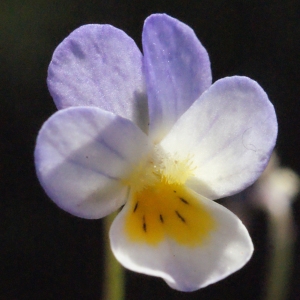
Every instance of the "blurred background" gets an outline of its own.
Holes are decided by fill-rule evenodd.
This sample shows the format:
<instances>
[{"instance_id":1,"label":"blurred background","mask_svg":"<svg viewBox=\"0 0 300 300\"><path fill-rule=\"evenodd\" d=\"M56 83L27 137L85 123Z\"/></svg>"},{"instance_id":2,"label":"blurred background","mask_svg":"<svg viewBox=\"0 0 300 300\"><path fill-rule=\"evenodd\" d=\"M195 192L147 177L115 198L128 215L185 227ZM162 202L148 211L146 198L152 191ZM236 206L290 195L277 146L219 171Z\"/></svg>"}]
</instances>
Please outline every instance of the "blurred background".
<instances>
[{"instance_id":1,"label":"blurred background","mask_svg":"<svg viewBox=\"0 0 300 300\"><path fill-rule=\"evenodd\" d=\"M213 0L132 1L109 0L1 0L0 5L0 132L1 136L0 153L0 300L33 299L102 299L103 267L104 260L103 239L107 234L103 229L102 220L85 220L74 217L58 209L47 197L37 181L33 161L33 154L36 136L42 124L56 109L46 86L47 68L55 48L69 33L81 25L91 23L108 23L125 31L141 47L141 35L144 18L153 13L164 12L182 21L192 27L210 55L214 81L225 76L245 75L259 82L268 94L276 109L279 125L277 149L282 164L300 174L299 118L300 114L300 2L296 0ZM267 261L273 247L267 238L266 214L261 210L251 208L251 222L247 225L255 245L255 252L251 261L241 270L218 283L193 293L182 293L170 289L162 280L126 271L126 299L203 299L218 300L223 299L244 300L263 299L266 283ZM300 300L300 203L296 200L293 205L293 213L296 225L296 235L295 256L288 291L288 300Z\"/></svg>"}]
</instances>

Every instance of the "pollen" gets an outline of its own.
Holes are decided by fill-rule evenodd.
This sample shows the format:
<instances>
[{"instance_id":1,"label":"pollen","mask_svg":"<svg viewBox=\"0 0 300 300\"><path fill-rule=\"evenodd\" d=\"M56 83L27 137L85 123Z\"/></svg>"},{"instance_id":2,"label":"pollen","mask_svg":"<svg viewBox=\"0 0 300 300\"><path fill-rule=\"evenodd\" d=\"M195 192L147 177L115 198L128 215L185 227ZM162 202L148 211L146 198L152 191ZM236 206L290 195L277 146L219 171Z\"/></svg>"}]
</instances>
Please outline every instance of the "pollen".
<instances>
[{"instance_id":1,"label":"pollen","mask_svg":"<svg viewBox=\"0 0 300 300\"><path fill-rule=\"evenodd\" d=\"M165 153L159 146L155 146L153 152L136 166L126 179L123 180L123 184L130 186L132 190L137 191L141 191L146 187L153 186L163 181L167 184L171 184L184 185L188 178L192 177L194 169L192 157L188 157L182 158L175 154L171 155L169 153Z\"/></svg>"},{"instance_id":2,"label":"pollen","mask_svg":"<svg viewBox=\"0 0 300 300\"><path fill-rule=\"evenodd\" d=\"M214 218L210 212L205 208L193 194L182 185L175 183L170 184L163 179L155 184L147 187L142 190L137 192L133 192L130 199L129 206L125 221L125 232L129 239L134 242L146 243L152 245L156 245L165 239L169 239L186 246L194 247L202 244L209 238L210 234L216 227L216 223Z\"/></svg>"},{"instance_id":3,"label":"pollen","mask_svg":"<svg viewBox=\"0 0 300 300\"><path fill-rule=\"evenodd\" d=\"M184 159L180 159L176 157L176 155L172 157L168 156L165 156L160 165L160 174L165 182L169 184L175 184L180 185L184 184L189 177L193 176L193 171L194 171L192 159L193 158L189 157Z\"/></svg>"}]
</instances>

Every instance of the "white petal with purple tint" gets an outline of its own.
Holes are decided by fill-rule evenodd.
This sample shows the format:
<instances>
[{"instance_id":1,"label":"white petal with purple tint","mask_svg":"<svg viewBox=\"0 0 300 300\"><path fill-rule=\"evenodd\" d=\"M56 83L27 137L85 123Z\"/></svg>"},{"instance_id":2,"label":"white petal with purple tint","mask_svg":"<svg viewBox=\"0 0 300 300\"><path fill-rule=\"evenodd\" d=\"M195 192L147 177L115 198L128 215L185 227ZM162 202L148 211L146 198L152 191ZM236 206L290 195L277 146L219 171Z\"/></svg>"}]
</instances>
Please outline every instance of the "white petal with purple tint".
<instances>
[{"instance_id":1,"label":"white petal with purple tint","mask_svg":"<svg viewBox=\"0 0 300 300\"><path fill-rule=\"evenodd\" d=\"M151 148L146 135L130 121L113 114L94 107L75 107L59 111L46 121L39 133L35 151L35 161L38 177L47 194L58 206L74 215L86 218L100 218L114 211L124 204L127 196L128 188L122 181L145 157Z\"/></svg>"},{"instance_id":2,"label":"white petal with purple tint","mask_svg":"<svg viewBox=\"0 0 300 300\"><path fill-rule=\"evenodd\" d=\"M210 199L216 199L236 193L252 184L262 172L267 164L276 141L277 133L277 121L274 109L263 89L254 81L246 77L233 76L221 79L213 84L192 106L177 122L161 144L166 153L176 155L177 159L184 159L189 158L194 168L194 177L186 183L191 188Z\"/></svg>"}]
</instances>

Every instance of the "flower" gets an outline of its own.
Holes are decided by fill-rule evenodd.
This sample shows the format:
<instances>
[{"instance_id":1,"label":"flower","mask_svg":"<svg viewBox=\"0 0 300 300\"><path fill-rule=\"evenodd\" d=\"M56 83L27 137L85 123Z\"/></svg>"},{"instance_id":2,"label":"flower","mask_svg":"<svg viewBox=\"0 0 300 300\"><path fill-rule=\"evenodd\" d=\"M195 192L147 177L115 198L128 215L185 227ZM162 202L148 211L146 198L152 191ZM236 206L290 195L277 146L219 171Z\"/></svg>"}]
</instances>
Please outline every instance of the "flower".
<instances>
[{"instance_id":1,"label":"flower","mask_svg":"<svg viewBox=\"0 0 300 300\"><path fill-rule=\"evenodd\" d=\"M154 14L147 18L144 25L142 38L144 57L132 40L124 32L109 25L84 25L73 32L55 49L48 73L48 87L59 110L45 122L38 135L35 153L35 163L39 180L49 197L61 208L74 215L85 218L101 218L124 206L114 221L109 232L112 251L121 264L131 270L163 278L171 288L183 291L192 291L216 282L241 268L251 258L253 246L246 228L234 214L212 200L234 194L252 184L264 170L273 149L277 134L277 123L274 109L266 94L256 82L246 77L237 76L220 79L211 85L211 72L208 54L190 27L164 14Z\"/></svg>"},{"instance_id":2,"label":"flower","mask_svg":"<svg viewBox=\"0 0 300 300\"><path fill-rule=\"evenodd\" d=\"M285 214L287 210L290 210L293 201L299 192L300 185L300 181L299 177L292 169L285 167L280 166L280 161L278 156L274 151L268 164L262 175L253 187L250 193L248 198L252 205L265 211L276 216Z\"/></svg>"}]
</instances>

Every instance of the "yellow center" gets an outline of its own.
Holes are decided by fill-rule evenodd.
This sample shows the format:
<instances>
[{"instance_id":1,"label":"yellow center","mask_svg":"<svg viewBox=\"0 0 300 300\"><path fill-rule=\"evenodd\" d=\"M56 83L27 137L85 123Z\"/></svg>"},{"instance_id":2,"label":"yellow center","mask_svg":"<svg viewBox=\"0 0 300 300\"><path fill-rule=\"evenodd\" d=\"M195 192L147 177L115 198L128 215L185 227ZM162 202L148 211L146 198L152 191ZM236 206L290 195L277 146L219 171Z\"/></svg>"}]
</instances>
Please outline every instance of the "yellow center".
<instances>
[{"instance_id":1,"label":"yellow center","mask_svg":"<svg viewBox=\"0 0 300 300\"><path fill-rule=\"evenodd\" d=\"M190 165L185 162L174 161L172 167L159 166L153 165L141 178L143 183L143 187L132 186L130 199L128 204L129 206L125 221L125 231L129 239L134 242L140 242L152 245L156 245L166 238L170 238L180 244L193 247L203 243L208 236L216 227L216 222L211 214L199 201L194 195L185 188L184 183L187 178L182 182L182 174L190 173L181 166L185 165L189 169ZM171 169L172 173L166 172ZM168 159L168 165L171 161ZM151 178L151 181L146 179ZM148 173L151 172L151 176Z\"/></svg>"}]
</instances>

